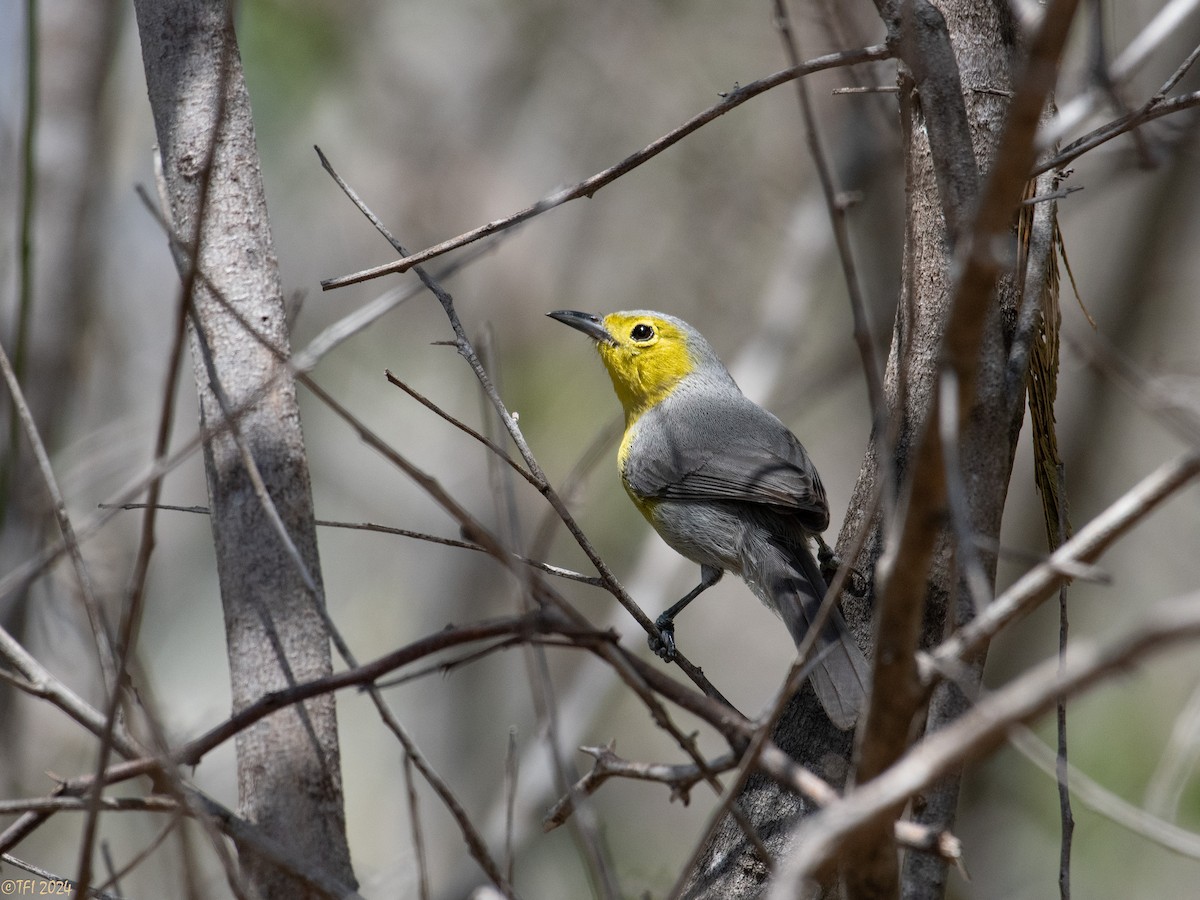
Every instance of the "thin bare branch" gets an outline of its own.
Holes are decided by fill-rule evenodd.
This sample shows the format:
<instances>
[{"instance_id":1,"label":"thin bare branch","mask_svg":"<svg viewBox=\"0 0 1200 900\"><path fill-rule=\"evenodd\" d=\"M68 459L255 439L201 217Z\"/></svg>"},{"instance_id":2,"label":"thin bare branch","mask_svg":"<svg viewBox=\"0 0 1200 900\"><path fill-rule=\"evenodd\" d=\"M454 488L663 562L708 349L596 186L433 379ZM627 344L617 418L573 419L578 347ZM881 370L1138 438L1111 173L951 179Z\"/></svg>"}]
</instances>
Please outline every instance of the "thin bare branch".
<instances>
[{"instance_id":1,"label":"thin bare branch","mask_svg":"<svg viewBox=\"0 0 1200 900\"><path fill-rule=\"evenodd\" d=\"M505 405L468 336L456 311L453 298L442 285L410 256L404 255L404 261L408 262L425 286L434 294L446 315L455 336L453 345L475 375L490 403L497 413L499 421L517 448L535 485L557 514L599 573L607 589L650 636L658 636L657 626L628 594L583 532L552 485L534 456L515 418ZM699 668L678 652L674 660L690 679L711 696L724 699ZM355 204L373 223L379 221L359 197L343 186ZM405 249L395 237L379 226L399 254L405 254ZM327 404L349 422L348 413L333 405L332 399L322 392ZM345 184L325 160L326 167L341 185ZM413 477L416 470L405 462L405 471ZM490 537L496 552L501 552L499 543ZM356 425L358 432L365 437L367 429ZM435 482L422 474L426 482ZM437 495L430 494L441 503Z\"/></svg>"},{"instance_id":2,"label":"thin bare branch","mask_svg":"<svg viewBox=\"0 0 1200 900\"><path fill-rule=\"evenodd\" d=\"M792 80L826 69L884 60L891 57L891 51L883 44L826 55L745 85L736 87L724 95L722 101L690 119L623 161L588 178L572 187L559 191L520 211L393 262L348 275L322 281L323 290L335 289L390 274L403 272L430 259L517 225L570 201L592 196L601 189L649 160L701 127L757 95Z\"/></svg>"},{"instance_id":3,"label":"thin bare branch","mask_svg":"<svg viewBox=\"0 0 1200 900\"><path fill-rule=\"evenodd\" d=\"M679 799L687 805L690 791L704 776L696 765L680 764L645 763L627 760L615 754L615 742L610 742L607 746L579 748L595 759L593 766L573 787L572 792L559 799L543 818L543 831L548 832L560 826L573 813L575 794L593 794L610 778L618 777L661 783L670 788L672 801ZM760 755L758 764L771 776L824 806L837 801L840 796L834 788L797 763L775 746L767 743ZM962 855L961 841L948 832L935 830L907 821L896 822L897 842L909 848L938 854L950 860L960 860ZM708 761L709 770L720 772L734 768L739 764L736 755L726 754Z\"/></svg>"},{"instance_id":4,"label":"thin bare branch","mask_svg":"<svg viewBox=\"0 0 1200 900\"><path fill-rule=\"evenodd\" d=\"M1190 858L1200 860L1200 834L1182 828L1130 803L1098 783L1073 765L1068 765L1070 791L1075 798L1087 807L1118 825L1171 851ZM1024 727L1015 727L1008 733L1008 740L1011 745L1050 777L1057 778L1057 759L1053 750L1045 745L1031 729Z\"/></svg>"},{"instance_id":5,"label":"thin bare branch","mask_svg":"<svg viewBox=\"0 0 1200 900\"><path fill-rule=\"evenodd\" d=\"M875 85L853 86L832 89L832 95L852 95L881 93L888 94L893 94L898 93L899 87L894 85Z\"/></svg>"},{"instance_id":6,"label":"thin bare branch","mask_svg":"<svg viewBox=\"0 0 1200 900\"><path fill-rule=\"evenodd\" d=\"M772 900L796 897L802 883L831 861L852 835L864 828L886 826L894 819L894 810L953 768L983 756L1001 744L1014 724L1030 722L1054 707L1059 696L1072 697L1160 651L1200 637L1200 593L1161 603L1148 610L1143 620L1107 645L1078 645L1070 650L1061 671L1057 654L985 698L961 718L924 738L884 773L800 824L794 835L796 851L772 885L768 897Z\"/></svg>"},{"instance_id":7,"label":"thin bare branch","mask_svg":"<svg viewBox=\"0 0 1200 900\"><path fill-rule=\"evenodd\" d=\"M350 522L321 519L315 519L317 527L326 527L349 530L356 530L398 536L475 552L490 553L486 548L476 543L370 522ZM513 559L550 575L598 587L604 587L602 579L596 576L590 576L565 568L513 553ZM205 515L209 512L208 507L198 505L184 506L159 503L157 509ZM129 510L145 508L145 503L125 503L114 508ZM101 504L101 508L108 508L110 504Z\"/></svg>"},{"instance_id":8,"label":"thin bare branch","mask_svg":"<svg viewBox=\"0 0 1200 900\"><path fill-rule=\"evenodd\" d=\"M0 345L0 368L13 401L15 415L32 449L39 473L50 499L55 519L62 535L63 546L70 557L97 650L97 657L106 690L114 690L118 682L114 650L108 628L83 557L78 536L66 508L66 503L53 472L49 457L19 383L15 369L4 349Z\"/></svg>"},{"instance_id":9,"label":"thin bare branch","mask_svg":"<svg viewBox=\"0 0 1200 900\"><path fill-rule=\"evenodd\" d=\"M1200 473L1200 454L1190 454L1165 463L1093 519L1050 556L1046 562L1033 568L992 602L981 614L950 637L931 653L928 664L922 664L922 678L926 683L942 665L965 658L989 641L1004 627L1053 595L1059 585L1071 575L1060 568L1060 563L1093 562L1114 542Z\"/></svg>"},{"instance_id":10,"label":"thin bare branch","mask_svg":"<svg viewBox=\"0 0 1200 900\"><path fill-rule=\"evenodd\" d=\"M544 816L542 826L544 832L552 831L567 821L574 812L577 797L593 795L609 778L618 777L663 783L671 789L671 800L681 799L685 805L689 802L689 793L692 787L705 778L705 772L693 764L679 764L643 763L627 760L615 754L615 741L605 746L579 747L581 751L593 757L595 761L592 768L573 785L570 791L558 800ZM737 766L737 756L726 754L706 762L707 771L717 774Z\"/></svg>"},{"instance_id":11,"label":"thin bare branch","mask_svg":"<svg viewBox=\"0 0 1200 900\"><path fill-rule=\"evenodd\" d=\"M483 445L497 458L506 464L536 488L541 488L543 484L514 460L498 445L446 411L410 386L396 377L390 370L384 370L387 380L439 416Z\"/></svg>"},{"instance_id":12,"label":"thin bare branch","mask_svg":"<svg viewBox=\"0 0 1200 900\"><path fill-rule=\"evenodd\" d=\"M816 116L813 110L806 79L796 79L795 86L807 142L824 198L841 265L854 323L854 338L861 359L873 422L880 423L885 413L882 375L874 334L854 259L846 217L846 205L842 193L834 183L834 175L818 129ZM800 48L792 27L785 0L774 0L774 16L790 65L794 68L800 65Z\"/></svg>"},{"instance_id":13,"label":"thin bare branch","mask_svg":"<svg viewBox=\"0 0 1200 900\"><path fill-rule=\"evenodd\" d=\"M1056 117L1048 122L1039 136L1039 143L1044 148L1051 147L1084 121L1101 101L1111 95L1112 90L1121 86L1140 69L1158 47L1175 33L1180 23L1200 5L1196 0L1170 0L1127 46L1108 69L1100 72L1096 82L1082 93L1063 105ZM1160 93L1165 94L1181 77L1194 60L1194 55L1190 55Z\"/></svg>"},{"instance_id":14,"label":"thin bare branch","mask_svg":"<svg viewBox=\"0 0 1200 900\"><path fill-rule=\"evenodd\" d=\"M123 866L118 869L115 865L108 850L109 846L107 841L101 841L101 850L109 873L101 885L100 890L112 889L121 894L119 881L147 860L178 827L183 820L183 809L179 807L170 819L159 831L157 835Z\"/></svg>"},{"instance_id":15,"label":"thin bare branch","mask_svg":"<svg viewBox=\"0 0 1200 900\"><path fill-rule=\"evenodd\" d=\"M1150 105L1112 120L1066 146L1055 155L1037 164L1032 174L1038 174L1062 168L1097 147L1117 137L1130 132L1144 124L1162 117L1200 106L1200 91L1196 91Z\"/></svg>"},{"instance_id":16,"label":"thin bare branch","mask_svg":"<svg viewBox=\"0 0 1200 900\"><path fill-rule=\"evenodd\" d=\"M0 815L9 815L25 812L39 812L62 811L85 812L89 809L86 798L69 796L45 796L18 800L0 800ZM143 797L101 797L100 806L104 811L121 812L143 812L172 813L180 810L180 805L173 797L158 795L152 795Z\"/></svg>"}]
</instances>

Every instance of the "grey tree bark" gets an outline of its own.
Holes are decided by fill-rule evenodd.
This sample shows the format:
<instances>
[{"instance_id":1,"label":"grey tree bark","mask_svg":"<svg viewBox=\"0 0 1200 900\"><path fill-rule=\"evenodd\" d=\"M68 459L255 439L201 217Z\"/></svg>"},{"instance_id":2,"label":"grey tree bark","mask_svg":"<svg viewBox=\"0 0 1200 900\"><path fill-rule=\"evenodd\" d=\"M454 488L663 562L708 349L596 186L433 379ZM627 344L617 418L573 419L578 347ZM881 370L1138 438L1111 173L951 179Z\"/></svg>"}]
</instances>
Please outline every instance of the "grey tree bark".
<instances>
[{"instance_id":1,"label":"grey tree bark","mask_svg":"<svg viewBox=\"0 0 1200 900\"><path fill-rule=\"evenodd\" d=\"M899 59L899 113L906 172L906 227L898 306L886 372L885 391L890 434L873 432L837 545L842 556L852 552L860 529L869 528L865 545L852 562L859 572L872 576L885 550L885 523L916 460L918 439L935 404L953 293L952 265L956 241L969 222L1005 122L1019 42L1007 3L948 0L937 5L880 1L877 5ZM983 539L997 539L1024 408L1024 371L1013 372L1011 361L1021 294L1020 281L1012 271L1001 279L989 302L971 403L960 427L961 482L966 486L967 526ZM797 696L772 737L796 759L838 786L853 766L853 738L832 728L807 687ZM754 897L762 893L768 871L736 823L726 817L691 875L687 895L694 898ZM972 613L972 604L953 534L944 524L923 575L926 587L919 645L929 648ZM772 855L787 854L791 830L812 805L764 777L748 783L741 801ZM897 876L905 898L939 898L944 895L946 863L937 857L910 852L897 871L894 844L884 841L884 881L850 879L853 896L893 896ZM952 778L914 805L914 819L936 827L953 828L960 780ZM943 685L936 690L913 729L931 731L961 714L967 702L960 688ZM879 584L872 579L865 597L843 599L843 609L863 644L870 644ZM995 584L995 556L981 551L977 558L989 588ZM971 673L977 685L984 659L978 658ZM1026 296L1040 296L1040 285L1025 284ZM878 872L865 864L859 872Z\"/></svg>"},{"instance_id":2,"label":"grey tree bark","mask_svg":"<svg viewBox=\"0 0 1200 900\"><path fill-rule=\"evenodd\" d=\"M331 673L331 662L308 470L294 385L282 364L289 351L279 270L272 243L249 103L229 8L224 0L137 0L135 6L171 221L176 233L194 251L175 254L193 313L190 337L203 426L218 429L206 444L204 454L235 711L273 690ZM343 883L354 884L346 838L334 699L330 694L276 713L237 737L240 813L302 858L316 861ZM261 898L309 896L306 889L266 863L243 852L242 867L253 892ZM232 428L224 427L228 410L240 411ZM270 505L254 485L256 471ZM283 529L272 523L271 504Z\"/></svg>"}]
</instances>

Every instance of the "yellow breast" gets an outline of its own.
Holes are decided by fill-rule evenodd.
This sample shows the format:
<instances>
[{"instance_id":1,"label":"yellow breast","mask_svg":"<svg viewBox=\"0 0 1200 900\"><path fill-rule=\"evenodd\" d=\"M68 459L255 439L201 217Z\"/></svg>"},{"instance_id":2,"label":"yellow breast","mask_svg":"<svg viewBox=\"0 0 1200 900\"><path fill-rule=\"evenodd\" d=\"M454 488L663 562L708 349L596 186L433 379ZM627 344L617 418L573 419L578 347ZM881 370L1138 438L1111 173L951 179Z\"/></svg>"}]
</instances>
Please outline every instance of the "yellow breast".
<instances>
[{"instance_id":1,"label":"yellow breast","mask_svg":"<svg viewBox=\"0 0 1200 900\"><path fill-rule=\"evenodd\" d=\"M636 438L637 428L637 419L628 424L618 450L617 458L618 468L622 483L628 495L634 504L646 519L654 526L652 511L657 502L651 498L642 497L632 490L625 476L626 464Z\"/></svg>"}]
</instances>

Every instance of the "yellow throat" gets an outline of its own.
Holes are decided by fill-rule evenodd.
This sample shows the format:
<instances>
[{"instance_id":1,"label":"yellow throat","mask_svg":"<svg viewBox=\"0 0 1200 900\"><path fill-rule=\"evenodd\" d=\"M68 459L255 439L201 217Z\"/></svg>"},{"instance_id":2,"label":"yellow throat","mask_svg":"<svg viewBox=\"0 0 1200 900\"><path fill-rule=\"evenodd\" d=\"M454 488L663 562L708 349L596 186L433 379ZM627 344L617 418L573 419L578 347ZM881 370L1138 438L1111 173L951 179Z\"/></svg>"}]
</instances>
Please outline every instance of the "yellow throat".
<instances>
[{"instance_id":1,"label":"yellow throat","mask_svg":"<svg viewBox=\"0 0 1200 900\"><path fill-rule=\"evenodd\" d=\"M596 348L610 376L616 393L624 411L626 430L630 428L643 413L660 402L674 390L682 379L694 370L695 364L687 345L687 335L671 322L655 316L617 312L603 317L602 324L612 338L612 342L599 341Z\"/></svg>"},{"instance_id":2,"label":"yellow throat","mask_svg":"<svg viewBox=\"0 0 1200 900\"><path fill-rule=\"evenodd\" d=\"M719 364L700 336L684 323L672 317L643 310L615 312L601 318L593 314L572 310L558 310L548 315L582 332L594 341L623 409L625 421L625 433L618 452L618 466L624 486L637 507L654 525L653 514L655 503L651 498L638 496L625 479L626 463L638 433L637 423L641 416L668 397L683 380L709 361Z\"/></svg>"}]
</instances>

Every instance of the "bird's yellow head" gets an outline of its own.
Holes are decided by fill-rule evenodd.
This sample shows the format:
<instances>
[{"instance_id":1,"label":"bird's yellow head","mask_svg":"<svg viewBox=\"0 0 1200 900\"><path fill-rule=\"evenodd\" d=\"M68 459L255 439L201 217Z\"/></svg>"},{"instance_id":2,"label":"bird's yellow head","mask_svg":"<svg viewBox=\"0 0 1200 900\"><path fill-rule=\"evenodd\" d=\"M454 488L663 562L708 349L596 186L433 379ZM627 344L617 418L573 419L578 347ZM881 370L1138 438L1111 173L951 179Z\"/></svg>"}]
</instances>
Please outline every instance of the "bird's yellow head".
<instances>
[{"instance_id":1,"label":"bird's yellow head","mask_svg":"<svg viewBox=\"0 0 1200 900\"><path fill-rule=\"evenodd\" d=\"M593 339L624 410L627 425L664 398L698 366L697 343L703 344L703 338L689 326L672 316L648 311L629 311L615 312L602 317L578 311L562 310L548 314L553 318L579 330Z\"/></svg>"}]
</instances>

